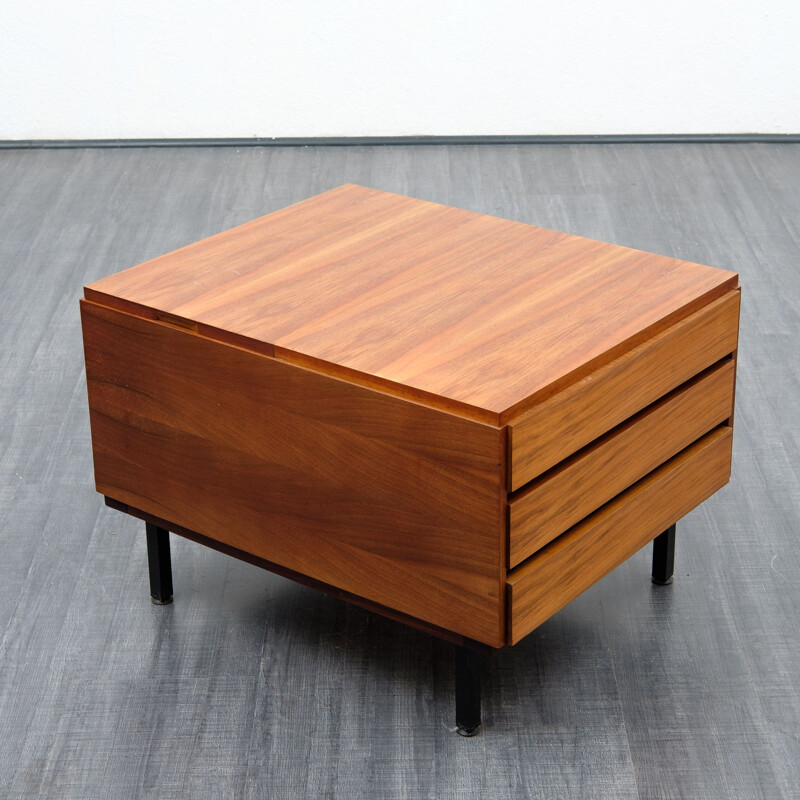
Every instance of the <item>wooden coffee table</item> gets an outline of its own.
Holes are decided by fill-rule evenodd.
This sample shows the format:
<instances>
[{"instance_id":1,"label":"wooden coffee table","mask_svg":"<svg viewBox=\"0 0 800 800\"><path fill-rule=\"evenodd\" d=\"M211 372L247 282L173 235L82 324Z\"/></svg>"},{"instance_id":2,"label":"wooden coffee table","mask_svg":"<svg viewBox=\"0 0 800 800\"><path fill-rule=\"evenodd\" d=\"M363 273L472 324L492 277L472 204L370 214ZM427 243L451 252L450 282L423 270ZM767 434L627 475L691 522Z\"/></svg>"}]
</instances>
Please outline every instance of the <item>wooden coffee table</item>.
<instances>
[{"instance_id":1,"label":"wooden coffee table","mask_svg":"<svg viewBox=\"0 0 800 800\"><path fill-rule=\"evenodd\" d=\"M456 721L462 733L473 733L480 723L479 653L514 644L647 543L655 539L653 578L661 584L671 580L676 521L729 480L740 291L734 273L348 184L89 285L81 302L96 484L109 505L146 521L152 597L169 603L172 593L168 530L455 642L456 646Z\"/></svg>"}]
</instances>

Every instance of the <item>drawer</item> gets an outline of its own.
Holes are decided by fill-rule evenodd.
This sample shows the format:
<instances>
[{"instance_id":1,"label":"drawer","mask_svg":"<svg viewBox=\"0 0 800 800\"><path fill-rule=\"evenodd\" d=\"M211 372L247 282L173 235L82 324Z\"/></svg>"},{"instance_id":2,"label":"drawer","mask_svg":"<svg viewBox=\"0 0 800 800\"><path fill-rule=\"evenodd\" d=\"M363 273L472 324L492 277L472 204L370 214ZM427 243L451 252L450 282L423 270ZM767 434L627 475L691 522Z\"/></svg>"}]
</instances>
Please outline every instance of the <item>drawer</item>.
<instances>
[{"instance_id":1,"label":"drawer","mask_svg":"<svg viewBox=\"0 0 800 800\"><path fill-rule=\"evenodd\" d=\"M680 453L545 547L508 574L508 643L514 644L728 482L730 473L732 430L729 426L720 426Z\"/></svg>"},{"instance_id":2,"label":"drawer","mask_svg":"<svg viewBox=\"0 0 800 800\"><path fill-rule=\"evenodd\" d=\"M509 551L509 566L514 567L562 533L716 426L731 417L735 372L734 361L730 357L683 385L552 469L509 499L510 538Z\"/></svg>"},{"instance_id":3,"label":"drawer","mask_svg":"<svg viewBox=\"0 0 800 800\"><path fill-rule=\"evenodd\" d=\"M509 423L509 490L516 490L611 429L735 350L737 346L740 293L737 288L595 371L582 380L553 395Z\"/></svg>"}]
</instances>

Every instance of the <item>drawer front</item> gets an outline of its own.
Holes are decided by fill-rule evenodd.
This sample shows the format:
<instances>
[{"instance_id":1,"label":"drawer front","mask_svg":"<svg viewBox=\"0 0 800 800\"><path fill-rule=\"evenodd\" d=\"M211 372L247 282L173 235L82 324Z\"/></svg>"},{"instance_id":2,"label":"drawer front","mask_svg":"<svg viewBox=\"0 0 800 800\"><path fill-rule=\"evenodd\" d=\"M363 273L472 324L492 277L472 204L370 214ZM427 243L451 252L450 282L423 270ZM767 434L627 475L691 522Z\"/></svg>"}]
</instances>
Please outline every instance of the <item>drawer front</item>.
<instances>
[{"instance_id":1,"label":"drawer front","mask_svg":"<svg viewBox=\"0 0 800 800\"><path fill-rule=\"evenodd\" d=\"M541 403L509 423L509 490L516 490L667 393L734 351L737 345L740 291L732 291Z\"/></svg>"},{"instance_id":2,"label":"drawer front","mask_svg":"<svg viewBox=\"0 0 800 800\"><path fill-rule=\"evenodd\" d=\"M514 644L728 482L730 473L732 432L729 426L720 426L686 449L541 550L508 574L508 642Z\"/></svg>"},{"instance_id":3,"label":"drawer front","mask_svg":"<svg viewBox=\"0 0 800 800\"><path fill-rule=\"evenodd\" d=\"M514 567L578 522L716 426L730 418L732 413L735 370L733 359L728 359L683 385L552 469L510 499L510 531L509 566Z\"/></svg>"}]
</instances>

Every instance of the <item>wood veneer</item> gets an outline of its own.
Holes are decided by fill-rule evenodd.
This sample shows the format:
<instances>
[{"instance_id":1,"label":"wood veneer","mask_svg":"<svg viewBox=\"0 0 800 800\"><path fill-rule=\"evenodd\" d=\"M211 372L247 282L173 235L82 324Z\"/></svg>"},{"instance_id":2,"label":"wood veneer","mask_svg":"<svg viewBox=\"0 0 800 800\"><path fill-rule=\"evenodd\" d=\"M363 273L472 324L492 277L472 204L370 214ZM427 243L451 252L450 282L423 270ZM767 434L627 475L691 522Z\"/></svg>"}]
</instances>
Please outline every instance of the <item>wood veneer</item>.
<instances>
[{"instance_id":1,"label":"wood veneer","mask_svg":"<svg viewBox=\"0 0 800 800\"><path fill-rule=\"evenodd\" d=\"M84 301L81 305L97 491L121 503L466 637L497 647L504 643L505 576L504 439L502 430L400 399L211 340L165 323L150 321Z\"/></svg>"},{"instance_id":2,"label":"wood veneer","mask_svg":"<svg viewBox=\"0 0 800 800\"><path fill-rule=\"evenodd\" d=\"M492 424L502 424L559 389L583 377L737 286L735 273L358 186L346 185L88 285L86 299L151 318L165 314L209 336L314 368Z\"/></svg>"},{"instance_id":3,"label":"wood veneer","mask_svg":"<svg viewBox=\"0 0 800 800\"><path fill-rule=\"evenodd\" d=\"M514 567L573 525L720 423L731 416L735 372L733 360L729 359L679 388L598 440L523 489L509 503L510 525L509 564Z\"/></svg>"},{"instance_id":4,"label":"wood veneer","mask_svg":"<svg viewBox=\"0 0 800 800\"><path fill-rule=\"evenodd\" d=\"M740 291L734 290L596 371L586 378L544 401L509 424L509 452L510 456L509 489L517 489L677 386L737 348Z\"/></svg>"},{"instance_id":5,"label":"wood veneer","mask_svg":"<svg viewBox=\"0 0 800 800\"><path fill-rule=\"evenodd\" d=\"M509 573L509 643L514 644L704 500L728 482L730 472L732 429L724 426L711 432L538 552L527 561Z\"/></svg>"},{"instance_id":6,"label":"wood veneer","mask_svg":"<svg viewBox=\"0 0 800 800\"><path fill-rule=\"evenodd\" d=\"M227 552L459 641L499 648L525 634L587 586L723 484L730 466L729 430L706 431L731 416L739 306L738 276L733 273L349 184L86 286L82 310L97 489L120 508ZM618 523L612 542L607 520Z\"/></svg>"}]
</instances>

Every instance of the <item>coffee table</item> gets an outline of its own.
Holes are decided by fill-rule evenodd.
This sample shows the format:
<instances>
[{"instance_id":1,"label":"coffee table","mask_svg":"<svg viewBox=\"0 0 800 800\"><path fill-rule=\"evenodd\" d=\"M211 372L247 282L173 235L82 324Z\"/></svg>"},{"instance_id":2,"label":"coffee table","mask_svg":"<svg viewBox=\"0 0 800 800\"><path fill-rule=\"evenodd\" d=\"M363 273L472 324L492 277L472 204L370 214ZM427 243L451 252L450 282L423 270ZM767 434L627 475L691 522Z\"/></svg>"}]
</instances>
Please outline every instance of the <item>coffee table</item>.
<instances>
[{"instance_id":1,"label":"coffee table","mask_svg":"<svg viewBox=\"0 0 800 800\"><path fill-rule=\"evenodd\" d=\"M473 734L480 724L480 654L512 645L653 539L653 581L671 581L676 522L729 480L740 291L734 273L354 185L345 185L88 285L81 305L96 485L108 505L146 521L152 599L161 604L172 600L168 530L454 642L458 731Z\"/></svg>"}]
</instances>

